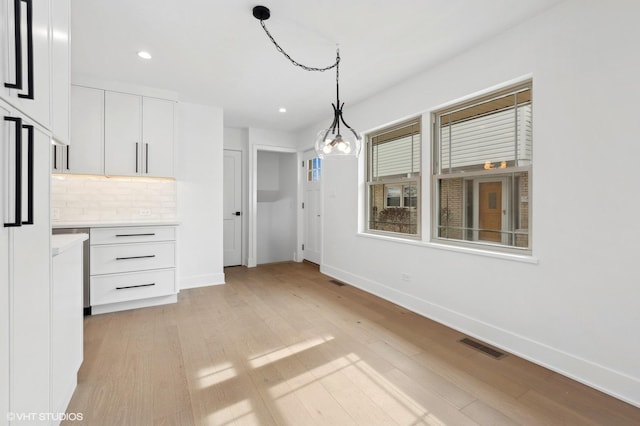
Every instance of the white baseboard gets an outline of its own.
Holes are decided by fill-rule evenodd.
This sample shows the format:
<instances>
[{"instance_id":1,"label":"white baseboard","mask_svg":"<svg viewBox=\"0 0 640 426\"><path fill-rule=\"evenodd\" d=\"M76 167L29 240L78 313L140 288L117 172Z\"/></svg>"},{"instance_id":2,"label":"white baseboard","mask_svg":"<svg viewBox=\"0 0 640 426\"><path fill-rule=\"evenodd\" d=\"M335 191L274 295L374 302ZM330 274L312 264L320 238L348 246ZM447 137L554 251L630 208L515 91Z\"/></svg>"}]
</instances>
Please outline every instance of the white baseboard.
<instances>
[{"instance_id":1,"label":"white baseboard","mask_svg":"<svg viewBox=\"0 0 640 426\"><path fill-rule=\"evenodd\" d=\"M187 277L181 277L179 280L179 287L181 290L194 288L205 287L214 285L218 285L225 284L225 273L215 273L213 274L206 274Z\"/></svg>"},{"instance_id":2,"label":"white baseboard","mask_svg":"<svg viewBox=\"0 0 640 426\"><path fill-rule=\"evenodd\" d=\"M635 378L554 348L526 337L475 319L466 315L416 297L385 285L328 265L321 265L320 271L324 274L399 305L414 312L516 355L594 388L635 406L640 407L640 381Z\"/></svg>"},{"instance_id":3,"label":"white baseboard","mask_svg":"<svg viewBox=\"0 0 640 426\"><path fill-rule=\"evenodd\" d=\"M91 306L91 314L94 315L113 312L117 312L127 310L161 305L175 303L177 302L177 294L172 294L170 295L129 301L100 305Z\"/></svg>"}]
</instances>

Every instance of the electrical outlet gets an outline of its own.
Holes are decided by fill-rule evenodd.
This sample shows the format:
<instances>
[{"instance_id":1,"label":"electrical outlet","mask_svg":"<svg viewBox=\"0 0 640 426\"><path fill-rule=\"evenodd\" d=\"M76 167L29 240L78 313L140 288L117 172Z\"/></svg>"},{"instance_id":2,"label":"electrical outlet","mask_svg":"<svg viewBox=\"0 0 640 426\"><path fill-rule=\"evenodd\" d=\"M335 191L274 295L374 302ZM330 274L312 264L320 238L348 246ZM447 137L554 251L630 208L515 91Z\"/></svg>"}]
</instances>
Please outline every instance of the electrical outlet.
<instances>
[{"instance_id":1,"label":"electrical outlet","mask_svg":"<svg viewBox=\"0 0 640 426\"><path fill-rule=\"evenodd\" d=\"M149 216L151 214L151 210L149 209L140 209L139 214L141 216Z\"/></svg>"},{"instance_id":2,"label":"electrical outlet","mask_svg":"<svg viewBox=\"0 0 640 426\"><path fill-rule=\"evenodd\" d=\"M411 276L407 273L402 273L401 276L402 281L409 282L410 282L411 278Z\"/></svg>"}]
</instances>

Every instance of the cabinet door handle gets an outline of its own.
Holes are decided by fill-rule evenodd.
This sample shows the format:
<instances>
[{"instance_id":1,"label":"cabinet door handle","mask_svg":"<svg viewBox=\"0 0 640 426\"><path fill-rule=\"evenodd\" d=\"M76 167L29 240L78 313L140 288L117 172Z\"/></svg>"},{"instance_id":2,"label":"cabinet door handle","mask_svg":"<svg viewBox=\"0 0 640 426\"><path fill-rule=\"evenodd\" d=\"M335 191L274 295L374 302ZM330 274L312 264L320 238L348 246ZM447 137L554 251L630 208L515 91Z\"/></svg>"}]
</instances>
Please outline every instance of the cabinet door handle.
<instances>
[{"instance_id":1,"label":"cabinet door handle","mask_svg":"<svg viewBox=\"0 0 640 426\"><path fill-rule=\"evenodd\" d=\"M4 121L13 121L15 124L15 194L14 198L15 204L15 217L13 222L4 223L4 227L17 227L22 226L22 151L22 119L17 117L11 117L5 116Z\"/></svg>"},{"instance_id":2,"label":"cabinet door handle","mask_svg":"<svg viewBox=\"0 0 640 426\"><path fill-rule=\"evenodd\" d=\"M154 236L157 234L153 233L139 233L135 234L116 234L115 237L126 237L143 236Z\"/></svg>"},{"instance_id":3,"label":"cabinet door handle","mask_svg":"<svg viewBox=\"0 0 640 426\"><path fill-rule=\"evenodd\" d=\"M54 173L57 169L57 152L58 150L57 145L53 145L53 165Z\"/></svg>"},{"instance_id":4,"label":"cabinet door handle","mask_svg":"<svg viewBox=\"0 0 640 426\"><path fill-rule=\"evenodd\" d=\"M155 255L142 255L144 256L139 256L121 257L116 257L116 260L123 260L138 259L149 258L153 258L157 256Z\"/></svg>"},{"instance_id":5,"label":"cabinet door handle","mask_svg":"<svg viewBox=\"0 0 640 426\"><path fill-rule=\"evenodd\" d=\"M146 169L145 173L148 174L149 172L148 168L149 158L149 145L150 144L146 143L145 150L145 169Z\"/></svg>"},{"instance_id":6,"label":"cabinet door handle","mask_svg":"<svg viewBox=\"0 0 640 426\"><path fill-rule=\"evenodd\" d=\"M33 68L34 62L33 58L34 54L33 41L33 11L32 0L21 0L26 3L27 9L26 8L27 26L27 60L28 64L27 75L28 80L27 83L27 94L18 94L18 97L28 99L34 99L34 72Z\"/></svg>"},{"instance_id":7,"label":"cabinet door handle","mask_svg":"<svg viewBox=\"0 0 640 426\"><path fill-rule=\"evenodd\" d=\"M34 225L34 217L33 213L34 209L34 141L34 125L23 125L22 128L27 129L28 133L27 146L27 171L28 175L27 192L27 220L22 222L23 225Z\"/></svg>"},{"instance_id":8,"label":"cabinet door handle","mask_svg":"<svg viewBox=\"0 0 640 426\"><path fill-rule=\"evenodd\" d=\"M66 170L70 170L70 147L68 144L66 147Z\"/></svg>"},{"instance_id":9,"label":"cabinet door handle","mask_svg":"<svg viewBox=\"0 0 640 426\"><path fill-rule=\"evenodd\" d=\"M138 173L138 162L139 158L138 157L138 142L136 142L135 145L135 172Z\"/></svg>"},{"instance_id":10,"label":"cabinet door handle","mask_svg":"<svg viewBox=\"0 0 640 426\"><path fill-rule=\"evenodd\" d=\"M133 288L145 287L152 286L156 285L156 283L147 283L149 284L132 285L130 286L116 287L116 290L128 289Z\"/></svg>"},{"instance_id":11,"label":"cabinet door handle","mask_svg":"<svg viewBox=\"0 0 640 426\"><path fill-rule=\"evenodd\" d=\"M4 82L4 87L20 90L22 89L22 49L21 26L21 0L14 0L14 30L15 68L15 83Z\"/></svg>"}]
</instances>

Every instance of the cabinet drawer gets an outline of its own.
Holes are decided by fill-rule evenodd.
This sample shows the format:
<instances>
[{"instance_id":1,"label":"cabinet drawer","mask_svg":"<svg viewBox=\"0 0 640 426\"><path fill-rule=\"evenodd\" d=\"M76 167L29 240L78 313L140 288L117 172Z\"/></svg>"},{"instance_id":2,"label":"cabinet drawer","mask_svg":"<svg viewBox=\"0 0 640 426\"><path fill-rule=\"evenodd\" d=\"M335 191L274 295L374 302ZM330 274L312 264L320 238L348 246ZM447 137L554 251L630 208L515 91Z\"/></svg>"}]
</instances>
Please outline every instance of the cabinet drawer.
<instances>
[{"instance_id":1,"label":"cabinet drawer","mask_svg":"<svg viewBox=\"0 0 640 426\"><path fill-rule=\"evenodd\" d=\"M91 306L156 297L175 293L175 268L169 269L97 276L92 276L90 282Z\"/></svg>"},{"instance_id":2,"label":"cabinet drawer","mask_svg":"<svg viewBox=\"0 0 640 426\"><path fill-rule=\"evenodd\" d=\"M176 239L176 228L172 226L167 226L163 227L132 227L110 228L92 228L90 231L90 239L91 245L108 244L133 243L161 241L172 241Z\"/></svg>"},{"instance_id":3,"label":"cabinet drawer","mask_svg":"<svg viewBox=\"0 0 640 426\"><path fill-rule=\"evenodd\" d=\"M149 243L131 244L111 245L91 246L90 251L90 267L91 275L128 272L155 269L175 267L175 242L167 242L165 243Z\"/></svg>"}]
</instances>

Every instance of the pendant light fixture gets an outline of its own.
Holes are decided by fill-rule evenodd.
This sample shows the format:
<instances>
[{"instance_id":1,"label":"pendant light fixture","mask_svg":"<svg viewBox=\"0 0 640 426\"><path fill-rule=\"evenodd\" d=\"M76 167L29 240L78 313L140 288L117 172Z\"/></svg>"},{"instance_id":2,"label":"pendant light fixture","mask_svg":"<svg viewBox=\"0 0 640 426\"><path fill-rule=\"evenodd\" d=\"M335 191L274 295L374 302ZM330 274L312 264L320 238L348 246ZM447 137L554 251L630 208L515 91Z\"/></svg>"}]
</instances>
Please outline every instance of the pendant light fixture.
<instances>
[{"instance_id":1,"label":"pendant light fixture","mask_svg":"<svg viewBox=\"0 0 640 426\"><path fill-rule=\"evenodd\" d=\"M279 45L267 29L264 21L270 19L270 10L264 6L255 6L253 9L253 16L260 21L261 26L278 51L282 53L292 64L301 68L307 71L316 71L323 72L335 68L336 70L336 103L332 104L333 110L333 120L330 126L318 133L315 144L315 150L319 158L345 156L358 156L361 149L361 136L351 127L346 123L343 117L343 111L344 103L341 103L339 93L339 65L341 60L339 50L336 51L336 61L332 65L322 68L309 67L299 63L292 59Z\"/></svg>"}]
</instances>

